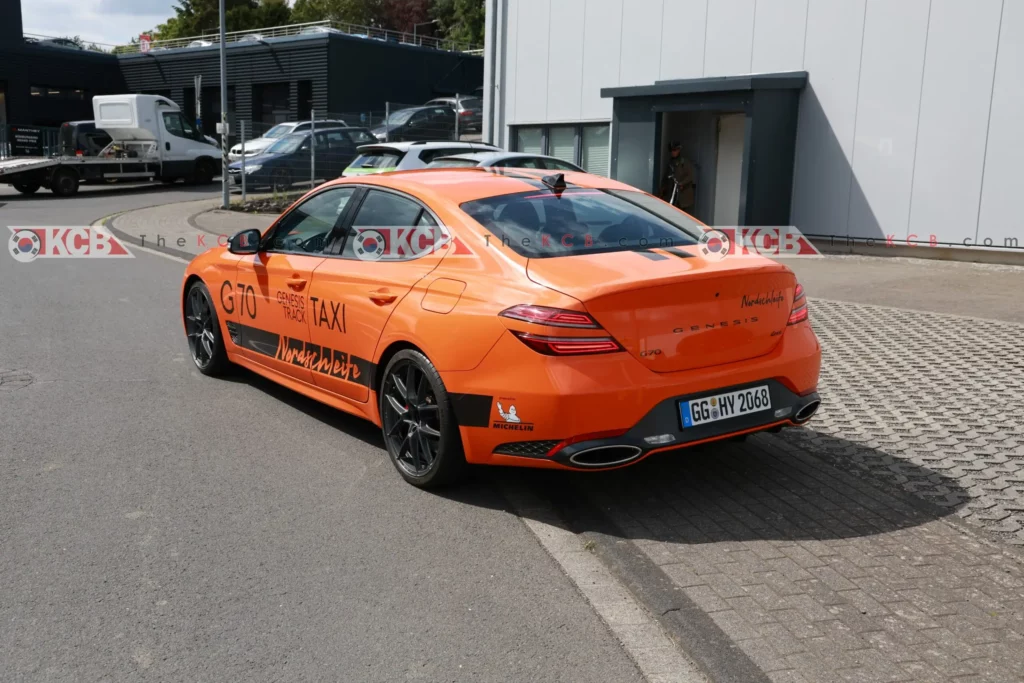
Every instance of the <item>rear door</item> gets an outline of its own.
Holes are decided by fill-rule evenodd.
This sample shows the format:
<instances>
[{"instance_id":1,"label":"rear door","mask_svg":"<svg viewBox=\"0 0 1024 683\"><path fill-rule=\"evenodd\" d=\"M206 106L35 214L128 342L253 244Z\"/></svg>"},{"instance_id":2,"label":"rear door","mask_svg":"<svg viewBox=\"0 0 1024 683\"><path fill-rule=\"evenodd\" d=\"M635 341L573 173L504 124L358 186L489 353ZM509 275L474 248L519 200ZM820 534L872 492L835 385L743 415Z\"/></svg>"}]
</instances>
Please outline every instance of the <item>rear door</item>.
<instances>
[{"instance_id":1,"label":"rear door","mask_svg":"<svg viewBox=\"0 0 1024 683\"><path fill-rule=\"evenodd\" d=\"M329 188L310 197L284 215L265 238L261 252L241 259L233 286L240 344L247 358L297 381L312 384L312 369L320 360L318 349L310 345L309 317L313 309L309 296L313 273L325 260L325 251L354 192L354 188Z\"/></svg>"},{"instance_id":2,"label":"rear door","mask_svg":"<svg viewBox=\"0 0 1024 683\"><path fill-rule=\"evenodd\" d=\"M369 377L378 342L393 311L419 280L433 270L442 257L442 252L416 253L405 247L418 228L424 235L437 230L437 218L419 201L407 195L384 189L369 189L364 191L357 209L351 215L340 254L328 258L316 269L309 295L311 304L310 329L312 340L332 362L314 374L314 381L326 390L358 402L367 402L369 394Z\"/></svg>"}]
</instances>

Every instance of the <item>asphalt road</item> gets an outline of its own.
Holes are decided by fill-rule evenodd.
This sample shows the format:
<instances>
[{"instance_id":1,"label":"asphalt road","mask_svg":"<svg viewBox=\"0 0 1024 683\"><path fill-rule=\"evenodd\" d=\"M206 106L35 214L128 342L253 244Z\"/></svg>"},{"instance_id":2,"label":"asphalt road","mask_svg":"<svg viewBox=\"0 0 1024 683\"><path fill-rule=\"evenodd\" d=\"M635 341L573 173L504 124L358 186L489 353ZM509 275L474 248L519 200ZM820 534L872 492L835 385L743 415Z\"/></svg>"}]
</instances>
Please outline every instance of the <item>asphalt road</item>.
<instances>
[{"instance_id":1,"label":"asphalt road","mask_svg":"<svg viewBox=\"0 0 1024 683\"><path fill-rule=\"evenodd\" d=\"M523 681L636 681L640 674L611 633L505 502L489 476L446 496L422 492L403 483L386 458L376 429L245 373L226 381L202 377L189 361L177 305L183 264L137 250L134 260L40 260L24 265L0 256L0 555L0 681L164 680ZM84 225L117 211L216 195L217 189L176 188L83 192L75 198L23 197L0 189L0 223L8 225Z\"/></svg>"}]
</instances>

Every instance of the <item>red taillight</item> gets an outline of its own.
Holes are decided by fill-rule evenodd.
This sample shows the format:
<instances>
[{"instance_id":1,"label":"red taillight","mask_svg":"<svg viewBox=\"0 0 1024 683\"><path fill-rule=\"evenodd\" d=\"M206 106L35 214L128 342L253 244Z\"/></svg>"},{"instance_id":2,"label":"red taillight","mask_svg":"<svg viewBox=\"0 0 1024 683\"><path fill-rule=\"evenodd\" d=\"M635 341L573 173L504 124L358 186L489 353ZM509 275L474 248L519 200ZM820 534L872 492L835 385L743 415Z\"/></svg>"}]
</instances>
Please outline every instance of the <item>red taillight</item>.
<instances>
[{"instance_id":1,"label":"red taillight","mask_svg":"<svg viewBox=\"0 0 1024 683\"><path fill-rule=\"evenodd\" d=\"M472 111L469 110L465 110L459 113L460 116L472 116Z\"/></svg>"},{"instance_id":2,"label":"red taillight","mask_svg":"<svg viewBox=\"0 0 1024 683\"><path fill-rule=\"evenodd\" d=\"M502 311L499 315L508 318L537 324L560 327L599 329L598 325L591 316L586 313L535 305L517 305Z\"/></svg>"},{"instance_id":3,"label":"red taillight","mask_svg":"<svg viewBox=\"0 0 1024 683\"><path fill-rule=\"evenodd\" d=\"M794 295L793 308L788 320L788 326L809 320L809 314L803 288L801 284L797 284L794 291Z\"/></svg>"},{"instance_id":4,"label":"red taillight","mask_svg":"<svg viewBox=\"0 0 1024 683\"><path fill-rule=\"evenodd\" d=\"M546 355L555 356L590 355L618 352L623 350L620 344L611 337L588 338L572 337L555 337L535 335L529 333L514 331L513 334L525 344L536 352Z\"/></svg>"}]
</instances>

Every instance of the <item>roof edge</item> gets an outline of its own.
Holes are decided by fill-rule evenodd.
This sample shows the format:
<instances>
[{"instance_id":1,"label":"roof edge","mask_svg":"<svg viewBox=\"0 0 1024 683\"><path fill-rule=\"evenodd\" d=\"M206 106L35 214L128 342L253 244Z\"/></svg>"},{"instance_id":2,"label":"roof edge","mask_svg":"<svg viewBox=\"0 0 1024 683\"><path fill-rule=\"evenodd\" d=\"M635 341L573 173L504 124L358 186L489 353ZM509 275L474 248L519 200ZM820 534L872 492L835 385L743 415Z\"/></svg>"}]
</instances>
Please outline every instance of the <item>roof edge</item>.
<instances>
[{"instance_id":1,"label":"roof edge","mask_svg":"<svg viewBox=\"0 0 1024 683\"><path fill-rule=\"evenodd\" d=\"M652 85L633 86L602 88L600 92L602 98L642 97L761 90L802 90L806 85L809 75L806 71L783 72L750 74L735 76L666 80L657 81Z\"/></svg>"}]
</instances>

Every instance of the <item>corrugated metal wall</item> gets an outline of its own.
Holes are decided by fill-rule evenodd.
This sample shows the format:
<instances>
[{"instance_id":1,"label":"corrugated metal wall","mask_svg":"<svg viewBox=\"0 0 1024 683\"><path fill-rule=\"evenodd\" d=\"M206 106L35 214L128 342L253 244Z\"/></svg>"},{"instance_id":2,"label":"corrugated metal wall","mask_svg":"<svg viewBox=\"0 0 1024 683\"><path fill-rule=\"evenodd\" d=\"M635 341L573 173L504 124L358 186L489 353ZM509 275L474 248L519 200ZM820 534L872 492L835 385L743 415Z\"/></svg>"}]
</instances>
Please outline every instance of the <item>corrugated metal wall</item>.
<instances>
[{"instance_id":1,"label":"corrugated metal wall","mask_svg":"<svg viewBox=\"0 0 1024 683\"><path fill-rule=\"evenodd\" d=\"M387 100L409 103L423 102L440 94L471 92L483 83L483 58L479 57L332 34L271 39L265 44L229 45L227 52L228 85L235 86L235 111L238 118L246 120L259 119L259 112L253 112L253 85L264 83L290 83L290 115L293 120L299 116L298 81L311 81L313 108L319 113L344 113L371 110L383 111ZM192 88L194 75L202 75L204 89L219 84L219 50L215 47L176 50L121 57L122 70L131 92L164 92L185 109L185 91Z\"/></svg>"}]
</instances>

